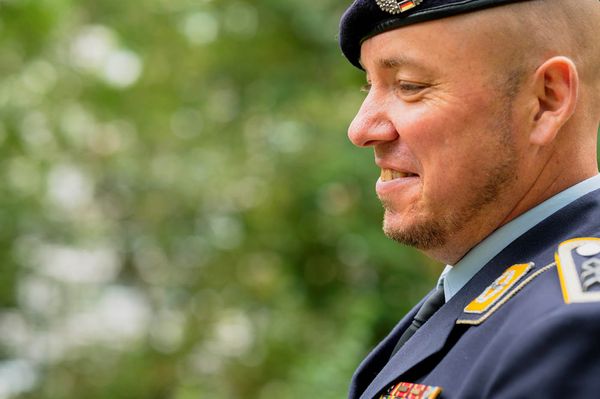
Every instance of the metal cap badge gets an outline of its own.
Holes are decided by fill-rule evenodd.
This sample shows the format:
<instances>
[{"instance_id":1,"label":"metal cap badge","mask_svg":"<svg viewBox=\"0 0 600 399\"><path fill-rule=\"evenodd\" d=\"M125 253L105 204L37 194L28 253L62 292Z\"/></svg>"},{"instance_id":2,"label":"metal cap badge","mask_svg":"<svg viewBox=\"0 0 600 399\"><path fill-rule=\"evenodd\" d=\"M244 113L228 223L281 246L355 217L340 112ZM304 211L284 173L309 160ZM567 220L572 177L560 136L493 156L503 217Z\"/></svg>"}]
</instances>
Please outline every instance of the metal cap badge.
<instances>
[{"instance_id":1,"label":"metal cap badge","mask_svg":"<svg viewBox=\"0 0 600 399\"><path fill-rule=\"evenodd\" d=\"M413 8L422 3L423 0L374 0L377 4L382 10L391 14L399 14L403 12L407 11Z\"/></svg>"}]
</instances>

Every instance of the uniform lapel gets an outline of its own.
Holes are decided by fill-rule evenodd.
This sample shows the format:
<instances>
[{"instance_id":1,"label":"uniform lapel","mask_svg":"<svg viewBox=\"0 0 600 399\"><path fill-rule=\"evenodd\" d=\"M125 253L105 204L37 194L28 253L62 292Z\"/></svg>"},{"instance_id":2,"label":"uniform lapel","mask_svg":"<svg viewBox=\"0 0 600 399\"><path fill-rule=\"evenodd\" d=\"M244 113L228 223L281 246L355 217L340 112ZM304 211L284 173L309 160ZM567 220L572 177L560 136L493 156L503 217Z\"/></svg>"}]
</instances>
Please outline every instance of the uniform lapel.
<instances>
[{"instance_id":1,"label":"uniform lapel","mask_svg":"<svg viewBox=\"0 0 600 399\"><path fill-rule=\"evenodd\" d=\"M361 363L353 375L349 391L349 399L358 399L365 389L373 380L387 362L391 353L397 342L400 336L408 326L425 299L424 297L418 304L401 319L387 337L378 344Z\"/></svg>"},{"instance_id":2,"label":"uniform lapel","mask_svg":"<svg viewBox=\"0 0 600 399\"><path fill-rule=\"evenodd\" d=\"M489 263L458 293L427 321L387 363L360 397L360 399L370 399L374 397L382 390L394 382L399 381L404 374L431 356L442 350L450 334L456 326L455 322L463 312L464 307L502 273L505 261L501 259L495 259ZM404 328L408 325L409 321L405 323ZM398 333L396 339L400 338Z\"/></svg>"},{"instance_id":3,"label":"uniform lapel","mask_svg":"<svg viewBox=\"0 0 600 399\"><path fill-rule=\"evenodd\" d=\"M370 399L374 397L382 390L388 386L412 368L442 349L450 333L454 327L457 317L461 314L464 304L459 299L461 298L454 297L451 301L447 303L426 322L388 362L362 395L360 399Z\"/></svg>"}]
</instances>

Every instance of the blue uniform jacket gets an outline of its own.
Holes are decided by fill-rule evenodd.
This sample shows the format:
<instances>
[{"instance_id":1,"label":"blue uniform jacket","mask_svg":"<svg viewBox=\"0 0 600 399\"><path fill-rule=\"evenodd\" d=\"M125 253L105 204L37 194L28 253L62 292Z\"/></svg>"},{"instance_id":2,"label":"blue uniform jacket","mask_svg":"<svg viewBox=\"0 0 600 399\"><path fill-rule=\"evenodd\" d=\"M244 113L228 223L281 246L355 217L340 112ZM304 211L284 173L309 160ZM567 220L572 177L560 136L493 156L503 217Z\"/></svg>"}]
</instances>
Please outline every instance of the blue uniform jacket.
<instances>
[{"instance_id":1,"label":"blue uniform jacket","mask_svg":"<svg viewBox=\"0 0 600 399\"><path fill-rule=\"evenodd\" d=\"M405 316L392 331L364 360L354 374L348 398L378 398L392 386L400 382L415 383L442 388L442 393L437 398L445 399L594 398L600 397L600 304L596 296L600 294L600 282L594 283L594 272L600 279L600 270L593 261L587 269L590 298L584 302L568 302L564 286L579 283L565 279L582 274L581 263L590 260L568 251L575 266L556 264L556 254L560 244L577 237L600 237L600 189L582 197L546 219L513 242L488 263L453 297L434 314L390 360L390 355L399 337L410 323L421 303ZM496 304L496 308L476 315L466 313L464 309L511 266L530 263L534 265L512 289L507 290ZM461 320L479 320L473 324L456 324Z\"/></svg>"}]
</instances>

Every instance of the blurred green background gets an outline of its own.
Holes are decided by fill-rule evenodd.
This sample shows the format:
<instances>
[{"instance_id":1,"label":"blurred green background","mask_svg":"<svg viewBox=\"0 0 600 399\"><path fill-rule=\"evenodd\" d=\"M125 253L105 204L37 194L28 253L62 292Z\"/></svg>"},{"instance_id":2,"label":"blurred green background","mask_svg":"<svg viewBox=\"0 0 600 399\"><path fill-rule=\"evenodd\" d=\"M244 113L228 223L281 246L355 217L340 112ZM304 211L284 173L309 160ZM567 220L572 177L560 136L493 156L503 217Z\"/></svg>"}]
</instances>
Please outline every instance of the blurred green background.
<instances>
[{"instance_id":1,"label":"blurred green background","mask_svg":"<svg viewBox=\"0 0 600 399\"><path fill-rule=\"evenodd\" d=\"M0 264L0 399L11 398L321 398L344 398L352 372L364 355L435 282L441 267L387 240L380 231L381 210L373 189L378 174L371 151L355 149L347 140L345 129L361 103L364 75L346 63L336 45L337 21L350 0L156 0L138 1L0 0Z\"/></svg>"}]
</instances>

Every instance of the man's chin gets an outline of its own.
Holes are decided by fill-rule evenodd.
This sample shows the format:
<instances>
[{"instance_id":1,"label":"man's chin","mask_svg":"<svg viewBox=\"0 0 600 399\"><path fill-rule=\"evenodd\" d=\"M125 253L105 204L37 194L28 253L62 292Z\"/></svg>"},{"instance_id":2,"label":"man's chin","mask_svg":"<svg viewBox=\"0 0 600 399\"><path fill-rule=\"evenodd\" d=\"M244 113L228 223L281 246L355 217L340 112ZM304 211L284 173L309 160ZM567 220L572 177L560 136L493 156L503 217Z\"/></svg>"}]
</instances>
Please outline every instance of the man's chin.
<instances>
[{"instance_id":1,"label":"man's chin","mask_svg":"<svg viewBox=\"0 0 600 399\"><path fill-rule=\"evenodd\" d=\"M439 222L431 220L412 224L404 223L400 223L387 215L385 216L383 226L383 231L387 237L401 244L413 247L422 250L428 250L441 247L447 242L447 233Z\"/></svg>"}]
</instances>

